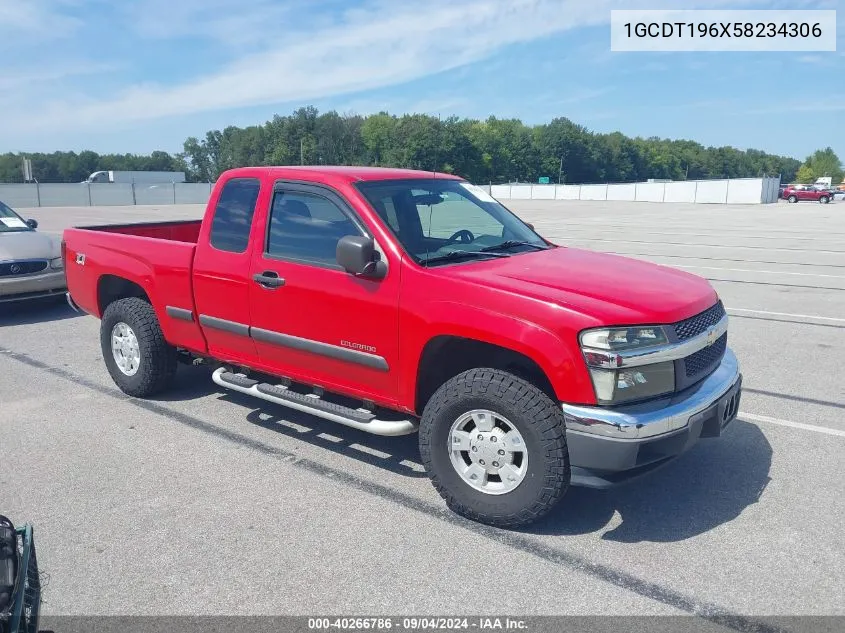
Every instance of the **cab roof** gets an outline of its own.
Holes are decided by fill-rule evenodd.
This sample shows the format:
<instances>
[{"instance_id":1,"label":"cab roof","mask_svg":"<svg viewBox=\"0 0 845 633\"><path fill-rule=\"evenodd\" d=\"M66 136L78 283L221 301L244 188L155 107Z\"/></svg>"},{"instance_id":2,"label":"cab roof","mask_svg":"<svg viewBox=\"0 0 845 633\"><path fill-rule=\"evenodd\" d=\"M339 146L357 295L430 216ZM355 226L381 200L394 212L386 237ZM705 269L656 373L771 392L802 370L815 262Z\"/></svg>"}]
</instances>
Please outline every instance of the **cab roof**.
<instances>
[{"instance_id":1,"label":"cab roof","mask_svg":"<svg viewBox=\"0 0 845 633\"><path fill-rule=\"evenodd\" d=\"M220 178L245 177L264 177L292 179L307 181L324 182L328 180L335 182L341 181L347 183L366 181L431 178L461 180L461 178L451 174L430 171L396 168L361 166L338 166L313 165L309 166L279 166L245 167L228 170L222 174Z\"/></svg>"}]
</instances>

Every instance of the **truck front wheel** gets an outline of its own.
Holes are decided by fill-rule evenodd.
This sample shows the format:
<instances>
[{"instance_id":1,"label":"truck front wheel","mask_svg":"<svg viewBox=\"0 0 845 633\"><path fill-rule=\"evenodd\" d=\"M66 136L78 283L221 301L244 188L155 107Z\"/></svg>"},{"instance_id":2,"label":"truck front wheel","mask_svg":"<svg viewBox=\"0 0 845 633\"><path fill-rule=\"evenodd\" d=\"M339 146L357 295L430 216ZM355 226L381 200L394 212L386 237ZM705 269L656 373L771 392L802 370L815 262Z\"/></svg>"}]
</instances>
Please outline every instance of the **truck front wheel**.
<instances>
[{"instance_id":1,"label":"truck front wheel","mask_svg":"<svg viewBox=\"0 0 845 633\"><path fill-rule=\"evenodd\" d=\"M117 386L125 393L134 397L147 397L163 390L171 383L176 372L177 358L175 349L166 342L152 306L144 300L132 297L118 300L108 305L101 320L100 333L102 354L109 373Z\"/></svg>"},{"instance_id":2,"label":"truck front wheel","mask_svg":"<svg viewBox=\"0 0 845 633\"><path fill-rule=\"evenodd\" d=\"M419 441L422 461L435 487L453 511L472 520L500 527L518 527L535 521L548 513L564 495L570 483L570 469L562 410L542 390L510 373L494 369L481 368L467 371L447 381L433 395L424 409L420 424Z\"/></svg>"}]
</instances>

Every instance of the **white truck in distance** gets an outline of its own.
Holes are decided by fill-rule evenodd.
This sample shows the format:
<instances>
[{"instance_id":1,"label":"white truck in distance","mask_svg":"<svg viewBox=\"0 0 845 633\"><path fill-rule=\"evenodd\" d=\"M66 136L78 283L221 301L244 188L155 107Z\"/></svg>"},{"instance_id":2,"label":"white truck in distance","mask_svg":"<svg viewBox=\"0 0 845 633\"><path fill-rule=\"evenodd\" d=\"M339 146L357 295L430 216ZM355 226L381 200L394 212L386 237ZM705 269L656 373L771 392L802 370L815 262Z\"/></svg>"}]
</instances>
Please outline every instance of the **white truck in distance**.
<instances>
[{"instance_id":1,"label":"white truck in distance","mask_svg":"<svg viewBox=\"0 0 845 633\"><path fill-rule=\"evenodd\" d=\"M169 183L182 183L186 182L186 177L185 172L165 171L95 171L83 182L92 183L160 184Z\"/></svg>"}]
</instances>

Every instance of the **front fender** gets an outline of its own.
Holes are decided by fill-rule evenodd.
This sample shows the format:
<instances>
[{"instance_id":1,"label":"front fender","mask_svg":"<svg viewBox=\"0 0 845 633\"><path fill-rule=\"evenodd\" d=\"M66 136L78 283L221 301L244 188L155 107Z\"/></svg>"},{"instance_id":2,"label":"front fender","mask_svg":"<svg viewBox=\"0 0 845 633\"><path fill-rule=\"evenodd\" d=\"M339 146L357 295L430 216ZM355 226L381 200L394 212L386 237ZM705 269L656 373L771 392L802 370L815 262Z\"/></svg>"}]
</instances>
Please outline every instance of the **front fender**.
<instances>
[{"instance_id":1,"label":"front fender","mask_svg":"<svg viewBox=\"0 0 845 633\"><path fill-rule=\"evenodd\" d=\"M427 343L438 336L453 336L475 340L505 348L523 355L535 362L548 378L559 400L567 402L588 404L596 402L591 381L577 345L577 333L573 331L572 336L553 332L539 325L513 315L454 301L436 301L426 304L424 322L420 319L406 324L401 333L402 356L409 360L403 364L406 374L400 389L401 400L406 403L414 402L421 358Z\"/></svg>"}]
</instances>

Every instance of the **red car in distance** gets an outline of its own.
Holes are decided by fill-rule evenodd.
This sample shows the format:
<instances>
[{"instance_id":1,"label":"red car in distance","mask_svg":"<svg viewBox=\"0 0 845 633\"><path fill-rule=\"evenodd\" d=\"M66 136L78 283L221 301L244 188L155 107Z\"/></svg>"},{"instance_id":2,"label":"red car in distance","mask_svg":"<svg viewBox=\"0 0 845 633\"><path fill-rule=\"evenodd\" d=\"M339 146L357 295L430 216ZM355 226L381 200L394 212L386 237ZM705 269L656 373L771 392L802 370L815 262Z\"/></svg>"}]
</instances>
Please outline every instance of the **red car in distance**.
<instances>
[{"instance_id":1,"label":"red car in distance","mask_svg":"<svg viewBox=\"0 0 845 633\"><path fill-rule=\"evenodd\" d=\"M831 198L831 192L823 189L819 189L812 185L794 185L786 188L783 193L783 198L790 203L795 203L799 201L817 201L820 203L825 204L829 202Z\"/></svg>"}]
</instances>

